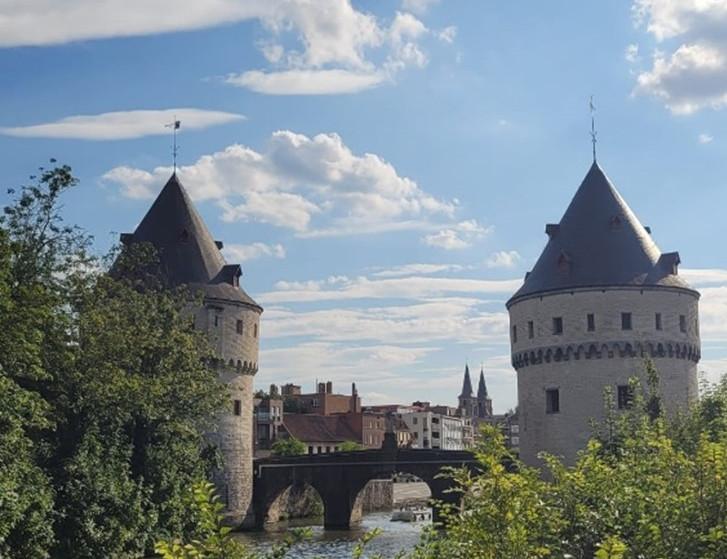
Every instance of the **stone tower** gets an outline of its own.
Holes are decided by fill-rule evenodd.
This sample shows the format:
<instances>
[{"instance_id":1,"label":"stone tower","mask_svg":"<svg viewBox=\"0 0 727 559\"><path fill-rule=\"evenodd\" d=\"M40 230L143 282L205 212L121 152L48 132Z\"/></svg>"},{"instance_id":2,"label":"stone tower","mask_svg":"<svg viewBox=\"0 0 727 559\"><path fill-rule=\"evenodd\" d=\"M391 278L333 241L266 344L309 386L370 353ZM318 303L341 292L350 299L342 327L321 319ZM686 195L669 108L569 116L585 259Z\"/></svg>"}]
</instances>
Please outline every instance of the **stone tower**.
<instances>
[{"instance_id":1,"label":"stone tower","mask_svg":"<svg viewBox=\"0 0 727 559\"><path fill-rule=\"evenodd\" d=\"M229 386L230 399L229 408L217 417L216 430L209 434L209 438L220 450L224 460L224 470L216 481L221 496L226 505L228 521L234 524L241 524L248 515L252 496L252 459L253 377L257 371L259 339L259 324L262 308L242 290L240 285L241 267L237 264L227 264L220 251L222 243L214 240L175 174L168 181L134 233L120 236L124 245L147 242L157 249L162 279L169 288L184 285L203 294L202 305L194 310L196 329L206 332L218 357L216 365L219 376Z\"/></svg>"},{"instance_id":2,"label":"stone tower","mask_svg":"<svg viewBox=\"0 0 727 559\"><path fill-rule=\"evenodd\" d=\"M489 398L484 375L484 369L481 367L477 395L477 403L478 407L476 416L479 418L487 418L493 416L492 405L492 400Z\"/></svg>"},{"instance_id":3,"label":"stone tower","mask_svg":"<svg viewBox=\"0 0 727 559\"><path fill-rule=\"evenodd\" d=\"M464 375L462 390L458 398L460 413L465 417L472 417L477 415L477 400L473 393L473 392L469 369L468 365L466 365Z\"/></svg>"},{"instance_id":4,"label":"stone tower","mask_svg":"<svg viewBox=\"0 0 727 559\"><path fill-rule=\"evenodd\" d=\"M630 401L629 378L642 373L645 356L652 358L660 374L661 393L668 412L687 405L697 397L697 364L700 358L698 311L699 294L678 275L679 256L677 252L661 253L651 237L598 165L594 162L559 223L546 225L547 245L522 286L506 304L509 311L512 365L517 371L520 426L520 456L527 464L538 465L537 452L546 451L563 457L571 464L590 436L589 419L602 417L604 387L611 387L618 406L627 407Z\"/></svg>"}]
</instances>

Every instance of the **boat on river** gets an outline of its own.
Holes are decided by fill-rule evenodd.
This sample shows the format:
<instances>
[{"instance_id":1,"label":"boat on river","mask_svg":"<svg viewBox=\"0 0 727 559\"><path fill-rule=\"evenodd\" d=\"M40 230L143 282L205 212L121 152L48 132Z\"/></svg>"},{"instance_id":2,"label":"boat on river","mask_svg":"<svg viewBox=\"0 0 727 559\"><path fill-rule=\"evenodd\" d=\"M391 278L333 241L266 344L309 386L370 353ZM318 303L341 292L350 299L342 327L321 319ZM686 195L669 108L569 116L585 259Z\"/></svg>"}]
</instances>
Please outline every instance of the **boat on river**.
<instances>
[{"instance_id":1,"label":"boat on river","mask_svg":"<svg viewBox=\"0 0 727 559\"><path fill-rule=\"evenodd\" d=\"M418 506L412 507L403 507L397 510L393 511L391 519L393 521L413 522L430 521L432 517L432 513L431 508Z\"/></svg>"}]
</instances>

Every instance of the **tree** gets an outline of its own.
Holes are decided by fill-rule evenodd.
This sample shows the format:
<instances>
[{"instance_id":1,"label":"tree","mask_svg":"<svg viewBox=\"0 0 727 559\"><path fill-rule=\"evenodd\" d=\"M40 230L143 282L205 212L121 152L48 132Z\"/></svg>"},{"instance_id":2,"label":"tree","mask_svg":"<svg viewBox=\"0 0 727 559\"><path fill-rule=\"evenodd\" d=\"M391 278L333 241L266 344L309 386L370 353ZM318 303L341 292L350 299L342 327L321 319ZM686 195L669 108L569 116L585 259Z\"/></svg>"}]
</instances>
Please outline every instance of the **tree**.
<instances>
[{"instance_id":1,"label":"tree","mask_svg":"<svg viewBox=\"0 0 727 559\"><path fill-rule=\"evenodd\" d=\"M61 520L58 553L70 557L124 556L144 553L162 533L184 534L189 520L184 501L187 488L193 481L209 475L213 466L212 455L206 456L204 434L211 426L211 421L225 403L226 388L208 365L213 358L204 335L195 330L187 309L191 301L189 292L155 289L154 283L139 282L140 273L117 276L99 275L77 304L77 345L76 366L63 387L68 405L63 408L66 429L59 431L59 448L64 448L64 466L58 474ZM116 268L147 267L148 250L120 254Z\"/></svg>"},{"instance_id":2,"label":"tree","mask_svg":"<svg viewBox=\"0 0 727 559\"><path fill-rule=\"evenodd\" d=\"M289 549L302 540L310 537L311 533L309 529L292 530L282 542L275 545L269 553L262 555L253 552L231 537L231 529L223 525L222 505L214 490L214 486L207 482L198 482L193 485L188 503L194 519L193 535L188 543L179 539L161 540L155 544L155 551L163 559L281 559L286 555Z\"/></svg>"},{"instance_id":3,"label":"tree","mask_svg":"<svg viewBox=\"0 0 727 559\"><path fill-rule=\"evenodd\" d=\"M678 559L727 557L727 407L727 380L708 390L702 401L685 414L669 420L661 411L658 377L652 363L646 363L647 387L632 380L633 398L630 409L617 411L611 395L606 393L607 414L573 467L567 467L554 457L544 456L549 472L547 481L514 459L505 450L500 433L486 426L476 451L479 471L456 469L449 473L462 497L462 508L444 508L446 531L428 533L412 555L416 558L445 558L474 557L506 559L524 557L551 557L641 559Z\"/></svg>"},{"instance_id":4,"label":"tree","mask_svg":"<svg viewBox=\"0 0 727 559\"><path fill-rule=\"evenodd\" d=\"M345 451L343 452L352 451L356 451L365 450L366 448L365 446L355 441L349 441L344 441L339 447L339 451Z\"/></svg>"},{"instance_id":5,"label":"tree","mask_svg":"<svg viewBox=\"0 0 727 559\"><path fill-rule=\"evenodd\" d=\"M0 554L4 557L141 557L150 552L154 541L164 534L186 535L192 526L185 500L188 485L207 475L217 463L214 450L206 446L203 435L226 400L226 390L210 366L211 352L203 333L195 331L188 310L196 301L188 290L164 291L154 272L154 255L149 246L122 252L115 261L113 278L86 253L91 240L78 229L63 223L59 210L62 195L77 183L68 166L42 171L22 188L0 221L0 389Z\"/></svg>"},{"instance_id":6,"label":"tree","mask_svg":"<svg viewBox=\"0 0 727 559\"><path fill-rule=\"evenodd\" d=\"M64 225L57 211L59 197L76 183L68 167L63 166L48 170L41 168L38 176L31 176L29 185L22 187L14 202L5 208L0 219L0 376L0 527L0 555L4 557L47 557L52 542L54 525L52 480L45 466L52 457L47 439L57 419L51 404L56 377L67 364L72 316L67 302L82 265L89 260L86 255L88 239L76 229Z\"/></svg>"},{"instance_id":7,"label":"tree","mask_svg":"<svg viewBox=\"0 0 727 559\"><path fill-rule=\"evenodd\" d=\"M290 456L303 455L307 453L307 448L304 443L292 437L287 438L282 438L277 440L272 444L271 451L274 456Z\"/></svg>"}]
</instances>

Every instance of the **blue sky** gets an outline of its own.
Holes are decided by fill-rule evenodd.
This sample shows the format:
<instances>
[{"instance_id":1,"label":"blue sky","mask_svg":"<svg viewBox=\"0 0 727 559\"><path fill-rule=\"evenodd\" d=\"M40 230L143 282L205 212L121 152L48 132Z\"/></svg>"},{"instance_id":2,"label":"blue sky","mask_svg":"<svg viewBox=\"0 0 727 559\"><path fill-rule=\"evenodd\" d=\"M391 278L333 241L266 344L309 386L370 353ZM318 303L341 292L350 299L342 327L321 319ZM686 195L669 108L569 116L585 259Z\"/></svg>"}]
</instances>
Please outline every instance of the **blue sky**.
<instances>
[{"instance_id":1,"label":"blue sky","mask_svg":"<svg viewBox=\"0 0 727 559\"><path fill-rule=\"evenodd\" d=\"M3 186L16 186L51 156L72 165L82 184L66 199L65 216L93 233L100 253L137 224L171 171L170 138L164 126L175 114L183 122L178 139L180 175L216 238L225 240L227 260L243 263L245 289L265 306L258 386L293 381L312 389L315 379L332 379L342 391L356 380L366 403L423 400L454 404L466 359L474 369L483 361L497 412L516 404L515 373L509 366L505 302L545 245L544 223L557 221L590 165L588 96L596 95L599 161L664 251L680 250L684 275L702 291L703 370L713 379L727 366L727 259L718 240L724 235L727 69L727 0L652 0L515 2L449 0L347 1L261 0L122 1L65 0L52 9L42 0L0 2L0 154Z\"/></svg>"}]
</instances>

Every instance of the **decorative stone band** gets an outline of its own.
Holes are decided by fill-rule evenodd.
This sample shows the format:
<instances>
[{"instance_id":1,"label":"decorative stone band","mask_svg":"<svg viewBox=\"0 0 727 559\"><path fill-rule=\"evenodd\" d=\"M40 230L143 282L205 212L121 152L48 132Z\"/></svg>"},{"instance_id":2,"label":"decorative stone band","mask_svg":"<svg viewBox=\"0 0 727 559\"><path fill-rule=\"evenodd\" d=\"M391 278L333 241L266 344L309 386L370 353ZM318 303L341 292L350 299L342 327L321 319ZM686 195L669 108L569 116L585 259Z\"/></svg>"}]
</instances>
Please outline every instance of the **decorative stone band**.
<instances>
[{"instance_id":1,"label":"decorative stone band","mask_svg":"<svg viewBox=\"0 0 727 559\"><path fill-rule=\"evenodd\" d=\"M239 360L235 361L231 359L227 362L221 359L214 359L212 365L215 367L240 374L255 375L258 371L258 367L257 363Z\"/></svg>"},{"instance_id":2,"label":"decorative stone band","mask_svg":"<svg viewBox=\"0 0 727 559\"><path fill-rule=\"evenodd\" d=\"M696 363L700 360L701 354L699 346L683 342L629 341L617 341L605 343L588 343L541 347L519 352L512 352L512 366L516 369L545 363L584 359L629 358L644 358L642 357L685 359L690 360Z\"/></svg>"}]
</instances>

